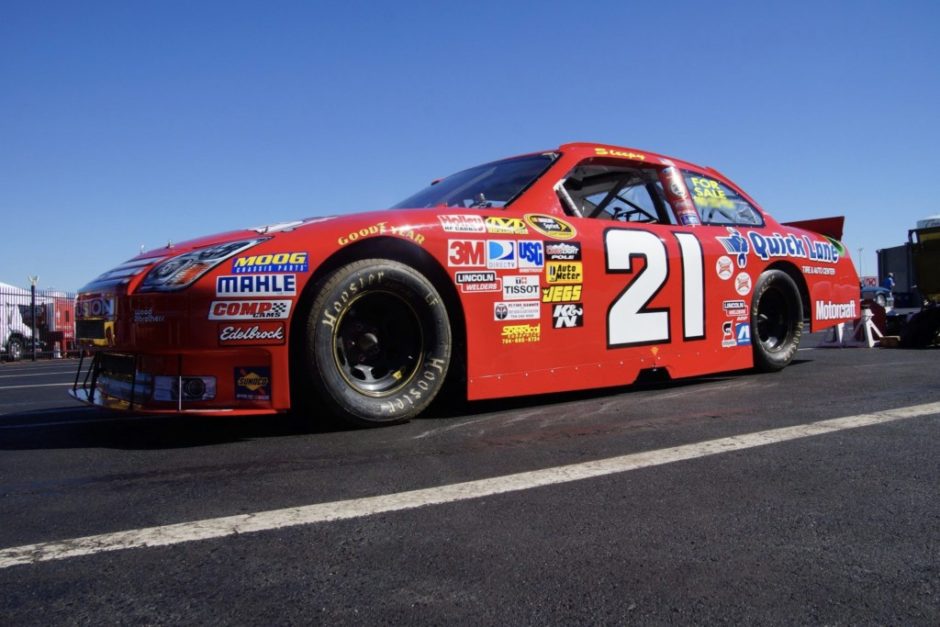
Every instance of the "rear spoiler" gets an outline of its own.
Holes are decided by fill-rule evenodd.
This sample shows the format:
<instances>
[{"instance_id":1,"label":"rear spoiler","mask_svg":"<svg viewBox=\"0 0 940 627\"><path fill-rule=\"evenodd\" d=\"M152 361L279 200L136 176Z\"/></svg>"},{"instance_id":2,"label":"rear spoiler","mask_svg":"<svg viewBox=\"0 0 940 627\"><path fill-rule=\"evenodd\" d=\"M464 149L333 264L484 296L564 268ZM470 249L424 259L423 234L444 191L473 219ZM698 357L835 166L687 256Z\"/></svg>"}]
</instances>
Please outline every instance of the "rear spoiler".
<instances>
[{"instance_id":1,"label":"rear spoiler","mask_svg":"<svg viewBox=\"0 0 940 627\"><path fill-rule=\"evenodd\" d=\"M783 225L815 232L826 237L841 241L843 233L844 221L844 216L833 217L783 223Z\"/></svg>"}]
</instances>

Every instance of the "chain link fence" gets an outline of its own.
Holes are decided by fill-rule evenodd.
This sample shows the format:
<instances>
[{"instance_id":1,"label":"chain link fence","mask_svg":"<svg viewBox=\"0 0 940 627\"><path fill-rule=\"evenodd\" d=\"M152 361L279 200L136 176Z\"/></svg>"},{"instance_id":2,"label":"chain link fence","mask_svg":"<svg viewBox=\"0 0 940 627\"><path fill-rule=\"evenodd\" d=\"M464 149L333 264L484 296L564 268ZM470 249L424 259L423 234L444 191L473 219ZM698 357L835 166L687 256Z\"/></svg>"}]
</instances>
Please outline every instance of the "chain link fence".
<instances>
[{"instance_id":1,"label":"chain link fence","mask_svg":"<svg viewBox=\"0 0 940 627\"><path fill-rule=\"evenodd\" d=\"M63 358L69 356L77 356L79 348L76 344L75 321L76 293L53 290L37 290L33 288L20 288L0 282L0 352L3 360Z\"/></svg>"}]
</instances>

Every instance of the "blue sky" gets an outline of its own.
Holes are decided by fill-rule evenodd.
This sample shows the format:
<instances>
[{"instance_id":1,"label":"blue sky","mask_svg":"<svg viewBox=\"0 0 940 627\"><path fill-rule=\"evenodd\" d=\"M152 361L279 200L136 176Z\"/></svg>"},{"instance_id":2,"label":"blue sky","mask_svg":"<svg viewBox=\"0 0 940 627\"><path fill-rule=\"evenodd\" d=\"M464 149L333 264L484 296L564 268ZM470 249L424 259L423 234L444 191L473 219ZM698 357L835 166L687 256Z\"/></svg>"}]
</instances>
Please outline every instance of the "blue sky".
<instances>
[{"instance_id":1,"label":"blue sky","mask_svg":"<svg viewBox=\"0 0 940 627\"><path fill-rule=\"evenodd\" d=\"M916 220L940 211L929 183L938 175L940 137L940 2L672 3L644 2L278 2L37 2L0 0L0 281L26 286L26 275L40 275L39 286L72 290L139 251L203 234L308 216L376 209L391 205L438 177L484 161L576 141L600 141L664 153L721 169L781 221L845 214L845 242L866 275L875 271L875 249L902 244Z\"/></svg>"}]
</instances>

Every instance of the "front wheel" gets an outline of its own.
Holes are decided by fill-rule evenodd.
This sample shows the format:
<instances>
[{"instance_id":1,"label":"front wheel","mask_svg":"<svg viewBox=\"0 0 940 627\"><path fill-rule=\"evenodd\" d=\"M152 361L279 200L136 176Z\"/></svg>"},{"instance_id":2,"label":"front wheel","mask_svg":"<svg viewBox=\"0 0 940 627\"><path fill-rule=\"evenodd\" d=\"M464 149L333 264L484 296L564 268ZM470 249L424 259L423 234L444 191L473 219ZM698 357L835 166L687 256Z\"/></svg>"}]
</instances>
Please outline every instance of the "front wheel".
<instances>
[{"instance_id":1,"label":"front wheel","mask_svg":"<svg viewBox=\"0 0 940 627\"><path fill-rule=\"evenodd\" d=\"M756 284L751 304L750 321L755 367L758 371L769 372L778 371L790 364L797 352L802 334L803 322L802 303L798 288L790 276L780 270L769 270L761 274Z\"/></svg>"},{"instance_id":2,"label":"front wheel","mask_svg":"<svg viewBox=\"0 0 940 627\"><path fill-rule=\"evenodd\" d=\"M324 280L313 303L306 326L305 347L306 378L315 393L312 406L319 400L330 413L355 426L373 426L403 422L417 415L427 408L443 386L452 355L451 330L446 306L432 283L416 270L398 262L382 259L367 259L344 265Z\"/></svg>"},{"instance_id":3,"label":"front wheel","mask_svg":"<svg viewBox=\"0 0 940 627\"><path fill-rule=\"evenodd\" d=\"M14 337L9 340L7 350L9 361L19 361L23 355L24 345L22 340L18 337Z\"/></svg>"}]
</instances>

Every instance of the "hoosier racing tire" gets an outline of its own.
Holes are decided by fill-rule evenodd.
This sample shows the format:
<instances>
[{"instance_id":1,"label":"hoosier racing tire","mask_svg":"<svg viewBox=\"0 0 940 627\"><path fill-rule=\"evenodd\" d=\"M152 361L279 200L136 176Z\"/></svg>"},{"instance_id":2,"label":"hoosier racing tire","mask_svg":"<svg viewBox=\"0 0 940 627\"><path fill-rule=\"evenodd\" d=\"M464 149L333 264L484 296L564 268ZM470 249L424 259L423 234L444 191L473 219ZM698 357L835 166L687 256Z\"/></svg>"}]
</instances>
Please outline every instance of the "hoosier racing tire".
<instances>
[{"instance_id":1,"label":"hoosier racing tire","mask_svg":"<svg viewBox=\"0 0 940 627\"><path fill-rule=\"evenodd\" d=\"M756 284L751 304L750 317L751 335L755 368L762 372L773 372L781 370L791 363L799 347L803 326L803 316L802 303L798 289L792 278L784 272L777 270L768 270L761 274Z\"/></svg>"},{"instance_id":2,"label":"hoosier racing tire","mask_svg":"<svg viewBox=\"0 0 940 627\"><path fill-rule=\"evenodd\" d=\"M418 415L430 405L443 386L452 356L452 334L447 309L434 285L418 271L399 262L383 259L365 259L340 267L324 280L315 298L307 321L304 342L306 377L316 398L308 398L308 407L320 406L352 426L365 427L402 423Z\"/></svg>"}]
</instances>

